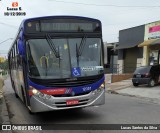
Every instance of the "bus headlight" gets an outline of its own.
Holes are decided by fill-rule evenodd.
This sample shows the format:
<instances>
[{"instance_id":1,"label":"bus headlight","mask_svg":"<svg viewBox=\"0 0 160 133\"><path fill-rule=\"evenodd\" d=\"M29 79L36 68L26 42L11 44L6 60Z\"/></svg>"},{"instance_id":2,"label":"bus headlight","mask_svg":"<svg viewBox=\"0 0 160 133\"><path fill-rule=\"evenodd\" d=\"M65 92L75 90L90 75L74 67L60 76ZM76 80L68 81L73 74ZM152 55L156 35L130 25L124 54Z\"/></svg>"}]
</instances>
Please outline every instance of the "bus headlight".
<instances>
[{"instance_id":1,"label":"bus headlight","mask_svg":"<svg viewBox=\"0 0 160 133\"><path fill-rule=\"evenodd\" d=\"M33 88L32 92L34 95L38 93L38 90L34 89Z\"/></svg>"},{"instance_id":2,"label":"bus headlight","mask_svg":"<svg viewBox=\"0 0 160 133\"><path fill-rule=\"evenodd\" d=\"M38 96L41 98L43 98L45 95L43 93L39 92Z\"/></svg>"},{"instance_id":3,"label":"bus headlight","mask_svg":"<svg viewBox=\"0 0 160 133\"><path fill-rule=\"evenodd\" d=\"M94 95L98 94L97 93L97 90L95 90L91 93Z\"/></svg>"},{"instance_id":4,"label":"bus headlight","mask_svg":"<svg viewBox=\"0 0 160 133\"><path fill-rule=\"evenodd\" d=\"M46 95L45 99L47 99L47 100L51 98L51 96L50 95Z\"/></svg>"},{"instance_id":5,"label":"bus headlight","mask_svg":"<svg viewBox=\"0 0 160 133\"><path fill-rule=\"evenodd\" d=\"M102 83L99 88L93 91L92 94L95 95L98 93L99 93L105 89L105 83Z\"/></svg>"},{"instance_id":6,"label":"bus headlight","mask_svg":"<svg viewBox=\"0 0 160 133\"><path fill-rule=\"evenodd\" d=\"M105 87L105 84L103 82L100 87L102 89L106 88Z\"/></svg>"},{"instance_id":7,"label":"bus headlight","mask_svg":"<svg viewBox=\"0 0 160 133\"><path fill-rule=\"evenodd\" d=\"M105 84L103 82L101 85L97 90L99 92L100 92L105 89Z\"/></svg>"},{"instance_id":8,"label":"bus headlight","mask_svg":"<svg viewBox=\"0 0 160 133\"><path fill-rule=\"evenodd\" d=\"M32 92L33 94L39 96L41 98L45 95L36 89L34 88L33 87Z\"/></svg>"},{"instance_id":9,"label":"bus headlight","mask_svg":"<svg viewBox=\"0 0 160 133\"><path fill-rule=\"evenodd\" d=\"M38 96L39 98L43 98L48 100L49 98L50 100L51 96L43 93L32 87L32 92L33 94Z\"/></svg>"}]
</instances>

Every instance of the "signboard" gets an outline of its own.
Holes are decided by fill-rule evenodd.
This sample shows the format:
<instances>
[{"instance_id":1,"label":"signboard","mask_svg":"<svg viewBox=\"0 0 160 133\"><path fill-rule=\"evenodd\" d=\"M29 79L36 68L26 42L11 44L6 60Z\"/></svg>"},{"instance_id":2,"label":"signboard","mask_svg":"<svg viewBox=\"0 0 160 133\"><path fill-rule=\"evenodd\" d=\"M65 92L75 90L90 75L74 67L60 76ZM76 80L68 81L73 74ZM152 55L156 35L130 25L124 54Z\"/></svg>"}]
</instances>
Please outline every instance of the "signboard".
<instances>
[{"instance_id":1,"label":"signboard","mask_svg":"<svg viewBox=\"0 0 160 133\"><path fill-rule=\"evenodd\" d=\"M153 39L160 38L160 21L155 22L151 23L150 23L146 25L145 26L145 36L144 40L148 40Z\"/></svg>"}]
</instances>

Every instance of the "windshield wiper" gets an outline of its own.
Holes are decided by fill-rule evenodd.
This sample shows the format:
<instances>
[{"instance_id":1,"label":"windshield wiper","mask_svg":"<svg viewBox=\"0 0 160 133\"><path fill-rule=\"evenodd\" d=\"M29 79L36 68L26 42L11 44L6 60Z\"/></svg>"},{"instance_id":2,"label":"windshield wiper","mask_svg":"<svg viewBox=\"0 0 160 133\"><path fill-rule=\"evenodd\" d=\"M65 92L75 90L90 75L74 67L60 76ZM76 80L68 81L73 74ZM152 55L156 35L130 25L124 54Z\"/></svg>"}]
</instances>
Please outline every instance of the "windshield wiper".
<instances>
[{"instance_id":1,"label":"windshield wiper","mask_svg":"<svg viewBox=\"0 0 160 133\"><path fill-rule=\"evenodd\" d=\"M79 48L78 47L76 43L76 51L77 63L79 67L79 56L83 55L82 54L82 50L83 51L86 41L86 36L84 36L81 40L81 42Z\"/></svg>"},{"instance_id":2,"label":"windshield wiper","mask_svg":"<svg viewBox=\"0 0 160 133\"><path fill-rule=\"evenodd\" d=\"M55 56L55 57L59 59L59 69L61 67L60 64L60 59L61 61L60 54L59 50L60 52L59 47L58 45L58 52L56 48L56 47L51 38L49 34L46 34L46 39L49 45Z\"/></svg>"},{"instance_id":3,"label":"windshield wiper","mask_svg":"<svg viewBox=\"0 0 160 133\"><path fill-rule=\"evenodd\" d=\"M86 36L84 36L81 41L79 48L76 50L78 50L77 53L78 51L78 56L81 56L82 54L83 49L85 45L86 40Z\"/></svg>"},{"instance_id":4,"label":"windshield wiper","mask_svg":"<svg viewBox=\"0 0 160 133\"><path fill-rule=\"evenodd\" d=\"M49 45L53 52L56 57L56 58L60 58L59 49L59 47L57 52L57 50L54 43L53 42L49 34L46 34L46 39Z\"/></svg>"}]
</instances>

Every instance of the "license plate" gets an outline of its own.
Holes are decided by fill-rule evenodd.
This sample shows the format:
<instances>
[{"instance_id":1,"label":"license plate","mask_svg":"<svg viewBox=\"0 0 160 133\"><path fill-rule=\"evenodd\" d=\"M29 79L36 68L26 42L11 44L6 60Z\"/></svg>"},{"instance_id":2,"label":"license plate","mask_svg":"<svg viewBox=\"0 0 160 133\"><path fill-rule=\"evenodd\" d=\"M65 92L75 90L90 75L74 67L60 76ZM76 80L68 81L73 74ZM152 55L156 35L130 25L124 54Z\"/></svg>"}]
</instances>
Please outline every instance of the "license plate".
<instances>
[{"instance_id":1,"label":"license plate","mask_svg":"<svg viewBox=\"0 0 160 133\"><path fill-rule=\"evenodd\" d=\"M66 105L75 105L79 103L79 101L77 100L67 100L66 103Z\"/></svg>"},{"instance_id":2,"label":"license plate","mask_svg":"<svg viewBox=\"0 0 160 133\"><path fill-rule=\"evenodd\" d=\"M136 75L137 78L140 78L142 76L140 75Z\"/></svg>"}]
</instances>

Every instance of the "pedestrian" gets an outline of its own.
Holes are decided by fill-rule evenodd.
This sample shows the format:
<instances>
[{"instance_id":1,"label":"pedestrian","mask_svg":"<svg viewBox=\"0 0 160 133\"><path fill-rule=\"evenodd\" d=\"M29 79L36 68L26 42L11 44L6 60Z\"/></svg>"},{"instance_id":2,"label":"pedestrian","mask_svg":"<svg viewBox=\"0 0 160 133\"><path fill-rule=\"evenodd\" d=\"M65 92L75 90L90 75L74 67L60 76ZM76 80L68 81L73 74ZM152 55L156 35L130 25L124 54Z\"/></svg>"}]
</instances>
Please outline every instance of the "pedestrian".
<instances>
[{"instance_id":1,"label":"pedestrian","mask_svg":"<svg viewBox=\"0 0 160 133\"><path fill-rule=\"evenodd\" d=\"M4 85L4 80L0 75L0 102L2 100L3 96L3 90L2 89Z\"/></svg>"}]
</instances>

